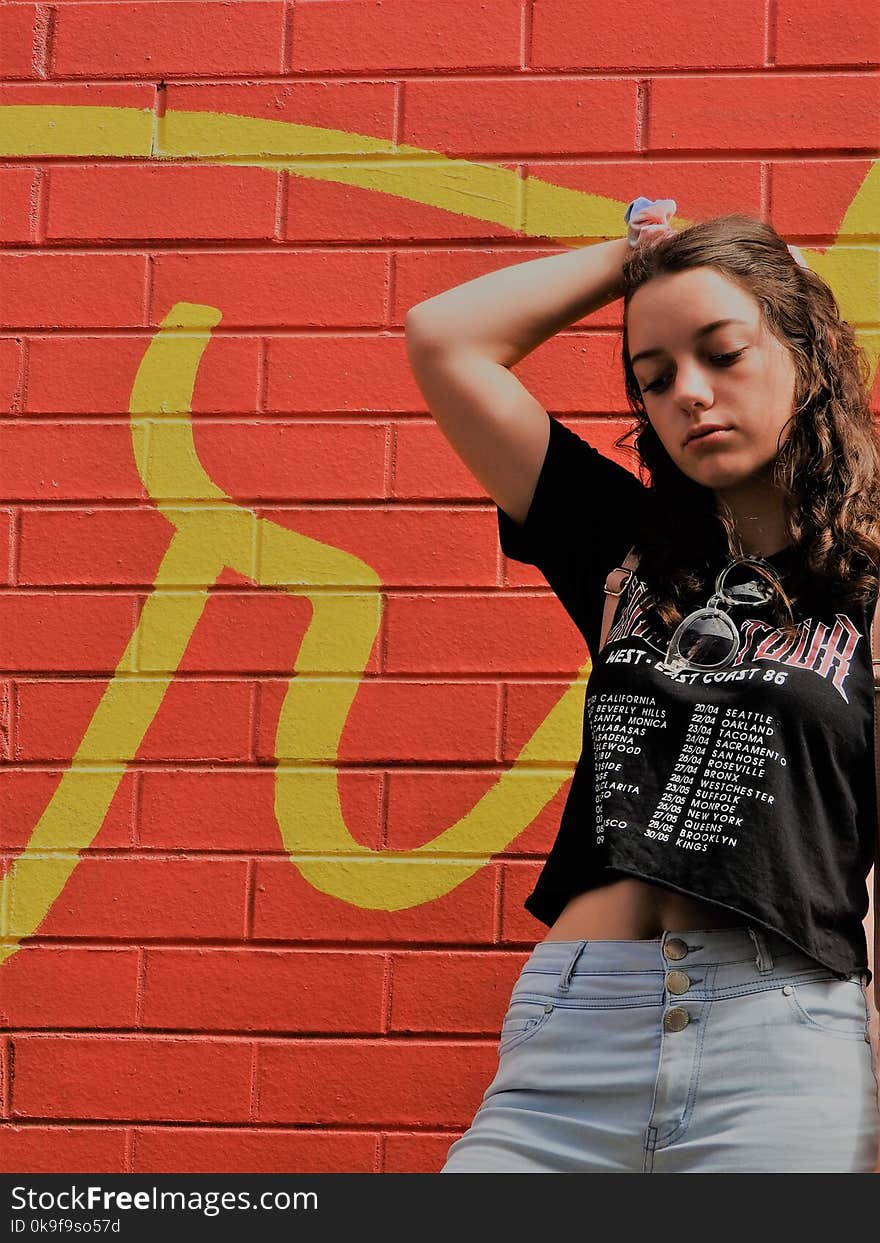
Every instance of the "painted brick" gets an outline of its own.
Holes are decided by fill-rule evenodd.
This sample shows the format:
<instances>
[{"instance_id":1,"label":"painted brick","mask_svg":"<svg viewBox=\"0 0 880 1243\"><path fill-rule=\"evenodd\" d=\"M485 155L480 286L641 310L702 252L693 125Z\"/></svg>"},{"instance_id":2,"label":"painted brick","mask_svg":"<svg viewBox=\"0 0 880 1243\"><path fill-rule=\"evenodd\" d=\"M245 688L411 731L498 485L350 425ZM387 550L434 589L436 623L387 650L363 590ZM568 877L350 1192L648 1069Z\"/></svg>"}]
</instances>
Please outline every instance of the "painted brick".
<instances>
[{"instance_id":1,"label":"painted brick","mask_svg":"<svg viewBox=\"0 0 880 1243\"><path fill-rule=\"evenodd\" d=\"M65 4L57 7L53 45L53 73L57 76L118 76L146 73L153 75L212 75L280 72L284 5L280 2L219 3L208 0L195 4L153 0L149 2Z\"/></svg>"},{"instance_id":2,"label":"painted brick","mask_svg":"<svg viewBox=\"0 0 880 1243\"><path fill-rule=\"evenodd\" d=\"M9 681L0 680L0 757L5 763L10 758L12 746L12 687Z\"/></svg>"},{"instance_id":3,"label":"painted brick","mask_svg":"<svg viewBox=\"0 0 880 1243\"><path fill-rule=\"evenodd\" d=\"M398 500L488 500L487 492L453 449L440 427L434 420L427 422L413 419L397 423L395 427L395 471L393 493ZM628 421L620 419L564 420L564 423L607 456L631 469L631 460L612 443L629 427ZM486 518L481 515L478 529L476 511L470 510L469 526L462 547L455 550L455 562L459 565L482 533ZM537 569L516 562L509 562L509 572L519 571L526 575L522 582L546 585L546 581ZM492 553L498 550L496 510L493 505L488 511ZM480 567L471 560L467 565L467 577L458 580L473 586L479 582ZM466 519L462 513L458 531ZM448 539L455 532L445 532Z\"/></svg>"},{"instance_id":4,"label":"painted brick","mask_svg":"<svg viewBox=\"0 0 880 1243\"><path fill-rule=\"evenodd\" d=\"M694 177L694 162L663 157L653 160L645 156L638 160L638 186L648 197L668 197L670 185L674 185L679 220L695 221L734 211L746 211L760 217L763 213L762 164L758 158L743 157L735 161L723 158L723 152L719 158L701 158L699 177ZM531 232L546 230L542 204L546 193L540 182L592 195L604 196L618 202L621 207L613 211L610 226L611 235L624 232L624 207L633 197L633 165L631 160L572 160L566 162L550 161L528 167L529 177L522 183L524 222ZM580 322L591 326L610 321L618 329L622 321L622 301L618 299ZM598 318L603 314L609 317L605 322ZM571 245L577 244L580 239L572 238Z\"/></svg>"},{"instance_id":5,"label":"painted brick","mask_svg":"<svg viewBox=\"0 0 880 1243\"><path fill-rule=\"evenodd\" d=\"M451 943L491 944L494 939L497 869L487 864L442 897L392 910L375 910L358 906L319 891L304 878L293 862L286 860L257 862L254 900L253 939L288 940L304 943L329 940L404 943ZM387 893L391 901L400 892L400 879L389 871ZM358 866L341 857L339 867L381 866L381 857Z\"/></svg>"},{"instance_id":6,"label":"painted brick","mask_svg":"<svg viewBox=\"0 0 880 1243\"><path fill-rule=\"evenodd\" d=\"M496 577L497 547L496 519L485 512L469 508L465 509L417 508L403 505L380 508L374 505L369 507L346 507L295 509L262 509L260 515L282 527L351 553L377 573L385 587L412 586L424 587L426 575L426 549L430 551L430 587L494 585Z\"/></svg>"},{"instance_id":7,"label":"painted brick","mask_svg":"<svg viewBox=\"0 0 880 1243\"><path fill-rule=\"evenodd\" d=\"M122 656L133 630L134 600L133 596L67 593L59 594L14 592L0 595L0 632L4 636L0 651L0 669L17 671L113 672Z\"/></svg>"},{"instance_id":8,"label":"painted brick","mask_svg":"<svg viewBox=\"0 0 880 1243\"><path fill-rule=\"evenodd\" d=\"M35 78L43 76L44 68L46 33L45 10L40 14L41 5L27 3L5 3L0 10L0 78Z\"/></svg>"},{"instance_id":9,"label":"painted brick","mask_svg":"<svg viewBox=\"0 0 880 1243\"><path fill-rule=\"evenodd\" d=\"M147 493L137 470L134 446L143 442L143 428L126 423L47 421L31 422L23 420L0 425L0 495L12 500L46 500L50 501L143 499Z\"/></svg>"},{"instance_id":10,"label":"painted brick","mask_svg":"<svg viewBox=\"0 0 880 1243\"><path fill-rule=\"evenodd\" d=\"M361 682L344 726L339 748L339 761L348 762L492 761L496 759L496 739L499 704L498 685L489 683L432 681L423 685L413 681L367 680ZM272 751L277 720L287 683L264 683L261 693L258 750L260 759L322 760L322 754L297 756Z\"/></svg>"},{"instance_id":11,"label":"painted brick","mask_svg":"<svg viewBox=\"0 0 880 1243\"><path fill-rule=\"evenodd\" d=\"M763 74L657 78L652 82L648 148L652 150L739 150L757 148L767 151L789 151L843 148L877 148L876 116L880 106L880 76L838 73L831 75L809 74Z\"/></svg>"},{"instance_id":12,"label":"painted brick","mask_svg":"<svg viewBox=\"0 0 880 1243\"><path fill-rule=\"evenodd\" d=\"M29 166L0 166L0 243L5 245L28 244L34 240L34 211L39 181L39 172ZM9 9L0 9L0 21Z\"/></svg>"},{"instance_id":13,"label":"painted brick","mask_svg":"<svg viewBox=\"0 0 880 1243\"><path fill-rule=\"evenodd\" d=\"M146 261L143 256L129 255L29 253L20 255L0 255L0 286L4 291L0 306L0 327L31 328L63 327L139 326L144 323Z\"/></svg>"},{"instance_id":14,"label":"painted brick","mask_svg":"<svg viewBox=\"0 0 880 1243\"><path fill-rule=\"evenodd\" d=\"M388 337L346 335L342 338L301 336L270 338L267 343L267 410L284 412L334 413L344 411L408 411L425 405L409 367L404 336Z\"/></svg>"},{"instance_id":15,"label":"painted brick","mask_svg":"<svg viewBox=\"0 0 880 1243\"><path fill-rule=\"evenodd\" d=\"M383 1027L385 959L379 952L242 949L186 949L147 949L142 1019L143 1027L230 1032L273 1031L288 1033L380 1033Z\"/></svg>"},{"instance_id":16,"label":"painted brick","mask_svg":"<svg viewBox=\"0 0 880 1243\"><path fill-rule=\"evenodd\" d=\"M78 682L28 682L19 680L15 687L17 704L14 758L27 762L38 760L70 760L77 749L108 685L106 681L93 680ZM37 603L42 603L43 597L38 597Z\"/></svg>"},{"instance_id":17,"label":"painted brick","mask_svg":"<svg viewBox=\"0 0 880 1243\"><path fill-rule=\"evenodd\" d=\"M0 1173L126 1173L125 1156L126 1134L123 1127L22 1125L0 1125Z\"/></svg>"},{"instance_id":18,"label":"painted brick","mask_svg":"<svg viewBox=\"0 0 880 1243\"><path fill-rule=\"evenodd\" d=\"M389 192L306 178L290 177L285 184L287 199L283 237L287 242L325 241L333 243L348 242L359 245L365 242L423 242L429 239L457 240L474 235L482 240L494 238L505 240L518 236L515 227L482 219L463 217L459 212L411 201ZM502 204L506 219L514 220L519 189L516 176L511 176L504 189L505 197ZM499 168L515 173L517 165L498 163Z\"/></svg>"},{"instance_id":19,"label":"painted brick","mask_svg":"<svg viewBox=\"0 0 880 1243\"><path fill-rule=\"evenodd\" d=\"M22 341L12 338L0 338L0 413L16 413L21 409L23 388L22 365Z\"/></svg>"},{"instance_id":20,"label":"painted brick","mask_svg":"<svg viewBox=\"0 0 880 1243\"><path fill-rule=\"evenodd\" d=\"M265 500L306 501L386 499L386 459L388 455L388 431L384 423L352 420L346 422L216 421L199 420L194 426L194 440L199 459L207 473L226 494L243 503ZM336 508L327 511L297 510L297 524L313 516L315 537L338 541L337 523L344 522L349 511ZM368 510L357 513L357 530L361 533ZM154 495L160 495L154 484Z\"/></svg>"},{"instance_id":21,"label":"painted brick","mask_svg":"<svg viewBox=\"0 0 880 1243\"><path fill-rule=\"evenodd\" d=\"M356 136L351 143L351 151L359 151L358 136L369 136L393 143L396 89L395 81L300 81L287 79L272 81L185 83L170 83L166 92L167 112L185 111L215 114L198 136L200 154L216 151L227 156L236 153L236 145L243 136L254 133L251 127L244 131L237 118L246 117L281 123L275 135L282 145L271 149L287 152L297 151L295 130L284 131L283 125L315 127L316 132L308 136L308 154L340 154L346 151L345 133ZM159 148L163 145L165 125L161 120L158 129ZM326 143L320 143L320 130L327 130ZM251 154L254 148L245 141L246 153ZM267 130L267 150L272 147ZM217 117L233 117L230 122Z\"/></svg>"},{"instance_id":22,"label":"painted brick","mask_svg":"<svg viewBox=\"0 0 880 1243\"><path fill-rule=\"evenodd\" d=\"M182 165L112 165L53 166L50 181L46 237L50 241L86 241L100 243L110 240L270 239L274 234L278 174L268 169ZM198 13L202 6L187 5Z\"/></svg>"},{"instance_id":23,"label":"painted brick","mask_svg":"<svg viewBox=\"0 0 880 1243\"><path fill-rule=\"evenodd\" d=\"M472 1117L498 1062L492 1042L444 1042L360 1040L352 1041L328 1040L322 1041L294 1040L283 1043L261 1042L258 1053L258 1120L267 1122L364 1123L368 1125L459 1125Z\"/></svg>"},{"instance_id":24,"label":"painted brick","mask_svg":"<svg viewBox=\"0 0 880 1243\"><path fill-rule=\"evenodd\" d=\"M434 420L400 420L394 426L394 472L393 491L395 498L402 501L435 500L488 500L486 491L452 447L440 427ZM455 565L481 535L485 539L484 527L489 526L491 545L485 552L488 558L482 562L482 572L490 583L497 579L486 572L498 558L497 530L492 530L497 521L493 511L487 514L470 509L465 513L459 513L456 528L446 533L464 536L456 550ZM474 575L480 573L480 567L471 560L467 582L475 582Z\"/></svg>"},{"instance_id":25,"label":"painted brick","mask_svg":"<svg viewBox=\"0 0 880 1243\"><path fill-rule=\"evenodd\" d=\"M550 413L579 413L585 410L612 413L629 413L623 381L621 340L618 334L573 334L558 334L523 360L512 370ZM601 420L593 419L591 426L601 428Z\"/></svg>"},{"instance_id":26,"label":"painted brick","mask_svg":"<svg viewBox=\"0 0 880 1243\"><path fill-rule=\"evenodd\" d=\"M253 854L283 850L275 808L276 778L275 769L254 771L218 770L144 772L142 780L138 830L140 845L154 849L217 850L240 850ZM356 842L375 850L381 842L381 774L349 769L338 774L337 785L344 820ZM283 799L298 803L309 797L314 787L314 773L288 770L282 783Z\"/></svg>"},{"instance_id":27,"label":"painted brick","mask_svg":"<svg viewBox=\"0 0 880 1243\"><path fill-rule=\"evenodd\" d=\"M697 0L675 15L683 20L670 20L669 6L662 0L648 0L639 7L638 22L622 21L618 0L536 0L533 6L532 45L528 63L536 69L617 70L700 68L714 69L762 66L764 55L764 5L762 0L741 0L733 6L719 6L711 0Z\"/></svg>"},{"instance_id":28,"label":"painted brick","mask_svg":"<svg viewBox=\"0 0 880 1243\"><path fill-rule=\"evenodd\" d=\"M520 681L511 682L506 689L505 733L503 743L503 759L511 763L518 757L525 743L529 742L537 729L568 691L574 679L573 677L539 683ZM545 736L543 754L538 751L536 744L532 744L531 750L540 761L562 765L569 763L574 766L580 752L582 739L578 712L572 714L573 729L569 735L560 722L553 734Z\"/></svg>"},{"instance_id":29,"label":"painted brick","mask_svg":"<svg viewBox=\"0 0 880 1243\"><path fill-rule=\"evenodd\" d=\"M469 79L465 81L407 81L402 142L456 156L527 156L537 151L546 156L636 151L637 82L619 79L518 77L505 78Z\"/></svg>"},{"instance_id":30,"label":"painted brick","mask_svg":"<svg viewBox=\"0 0 880 1243\"><path fill-rule=\"evenodd\" d=\"M0 770L0 847L17 851L24 849L62 780L62 771L5 767ZM132 845L136 789L135 774L129 771L122 778L108 808L100 829L93 841L92 846L103 850L126 849ZM89 771L68 772L64 777L66 790L82 803L86 800L95 778ZM79 842L76 822L70 822L68 837L63 837L57 829L53 840L58 849L76 848ZM0 989L2 989L2 972L0 972Z\"/></svg>"},{"instance_id":31,"label":"painted brick","mask_svg":"<svg viewBox=\"0 0 880 1243\"><path fill-rule=\"evenodd\" d=\"M392 954L392 1005L389 1031L408 1034L438 1033L483 1035L491 1039L499 1033L514 984L528 956L524 954L497 953L433 952L421 950L413 953Z\"/></svg>"},{"instance_id":32,"label":"painted brick","mask_svg":"<svg viewBox=\"0 0 880 1243\"><path fill-rule=\"evenodd\" d=\"M385 673L445 674L572 671L573 676L586 657L583 638L552 593L538 597L509 597L499 592L487 595L473 593L409 596L397 593L387 601L385 620L387 638ZM467 634L467 644L462 643L462 634ZM424 642L429 634L430 646Z\"/></svg>"},{"instance_id":33,"label":"painted brick","mask_svg":"<svg viewBox=\"0 0 880 1243\"><path fill-rule=\"evenodd\" d=\"M871 169L872 161L856 159L828 160L806 158L770 162L768 168L770 181L771 223L784 236L811 234L832 240L839 236L844 242L849 234L841 232L849 206Z\"/></svg>"},{"instance_id":34,"label":"painted brick","mask_svg":"<svg viewBox=\"0 0 880 1243\"><path fill-rule=\"evenodd\" d=\"M173 524L155 509L22 510L18 580L21 585L151 586L174 533Z\"/></svg>"},{"instance_id":35,"label":"painted brick","mask_svg":"<svg viewBox=\"0 0 880 1243\"><path fill-rule=\"evenodd\" d=\"M208 1173L212 1172L296 1174L329 1173L375 1173L378 1167L377 1135L359 1131L321 1131L310 1127L300 1132L279 1128L176 1127L139 1127L134 1130L132 1171L136 1173Z\"/></svg>"},{"instance_id":36,"label":"painted brick","mask_svg":"<svg viewBox=\"0 0 880 1243\"><path fill-rule=\"evenodd\" d=\"M305 250L248 251L160 253L153 257L152 322L158 324L180 299L221 310L223 328L280 327L316 327L383 326L387 318L387 292L389 280L389 257L372 251L345 253Z\"/></svg>"},{"instance_id":37,"label":"painted brick","mask_svg":"<svg viewBox=\"0 0 880 1243\"><path fill-rule=\"evenodd\" d=\"M94 107L122 107L152 113L157 101L157 86L152 82L62 82L43 80L37 82L3 82L0 86L0 101L4 104L59 104L86 105ZM49 115L45 128L48 133L52 128ZM142 154L149 154L151 149L148 143ZM104 3L118 3L118 0L100 0ZM95 131L94 138L99 140L101 131ZM152 129L152 117L148 127ZM71 156L78 152L68 151Z\"/></svg>"},{"instance_id":38,"label":"painted brick","mask_svg":"<svg viewBox=\"0 0 880 1243\"><path fill-rule=\"evenodd\" d=\"M138 959L137 950L100 947L78 948L23 945L4 963L0 979L0 1025L10 1028L120 1028L131 1027L135 1024Z\"/></svg>"},{"instance_id":39,"label":"painted brick","mask_svg":"<svg viewBox=\"0 0 880 1243\"><path fill-rule=\"evenodd\" d=\"M522 383L551 414L575 414L586 410L611 413L629 413L623 381L620 333L558 333L514 366L512 371ZM341 377L331 389L340 400L354 403L370 383L373 359L361 354L361 367L344 359L345 345L341 342L335 352L328 348L314 350L313 365L342 369L348 365L350 375ZM428 413L428 405L418 390L417 395L405 409ZM601 430L604 421L594 418L581 424L572 422L573 431L589 428ZM385 357L385 366L389 370L397 365L397 356ZM403 409L402 403L388 405L389 410ZM360 388L354 383L356 371ZM313 400L320 400L316 391ZM290 402L297 398L291 393Z\"/></svg>"},{"instance_id":40,"label":"painted brick","mask_svg":"<svg viewBox=\"0 0 880 1243\"><path fill-rule=\"evenodd\" d=\"M171 682L134 758L147 761L227 761L249 759L253 687L247 682L217 681L198 682L178 679ZM69 760L78 746L106 688L106 681L68 681L18 682L18 687L17 760ZM109 754L101 758L114 761L127 759L125 755ZM108 740L107 751L116 751L112 740ZM123 687L118 684L116 694L123 695Z\"/></svg>"},{"instance_id":41,"label":"painted brick","mask_svg":"<svg viewBox=\"0 0 880 1243\"><path fill-rule=\"evenodd\" d=\"M439 1173L444 1163L450 1146L464 1131L460 1130L453 1133L432 1134L425 1132L398 1133L386 1134L384 1138L384 1158L382 1172L402 1174L413 1173Z\"/></svg>"},{"instance_id":42,"label":"painted brick","mask_svg":"<svg viewBox=\"0 0 880 1243\"><path fill-rule=\"evenodd\" d=\"M447 0L440 6L432 0L397 0L391 5L376 4L373 0L349 0L341 10L339 3L316 0L295 7L292 64L293 72L387 72L425 69L433 72L520 68L521 6L518 0L493 0L492 5L474 5L468 0Z\"/></svg>"},{"instance_id":43,"label":"painted brick","mask_svg":"<svg viewBox=\"0 0 880 1243\"><path fill-rule=\"evenodd\" d=\"M523 903L535 886L543 861L504 863L503 874L502 929L502 943L523 943L532 948L546 933L546 926L523 908Z\"/></svg>"},{"instance_id":44,"label":"painted brick","mask_svg":"<svg viewBox=\"0 0 880 1243\"><path fill-rule=\"evenodd\" d=\"M75 1037L23 1036L15 1040L16 1071L12 1107L13 1117L123 1119L154 1121L247 1121L252 1053L248 1042L168 1038L79 1036Z\"/></svg>"},{"instance_id":45,"label":"painted brick","mask_svg":"<svg viewBox=\"0 0 880 1243\"><path fill-rule=\"evenodd\" d=\"M136 373L152 338L127 336L71 337L33 337L29 342L30 357L27 412L41 414L128 414ZM257 396L259 344L256 339L221 336L209 341L200 360L193 391L192 410L199 413L240 413L254 409Z\"/></svg>"},{"instance_id":46,"label":"painted brick","mask_svg":"<svg viewBox=\"0 0 880 1243\"><path fill-rule=\"evenodd\" d=\"M821 0L779 0L771 12L775 13L774 61L777 66L820 66L843 65L864 66L880 64L880 11L874 4L860 0L835 8L832 13Z\"/></svg>"},{"instance_id":47,"label":"painted brick","mask_svg":"<svg viewBox=\"0 0 880 1243\"><path fill-rule=\"evenodd\" d=\"M445 767L441 770L412 771L407 768L388 772L387 823L384 844L389 850L410 850L430 842L442 832L465 819L493 789L502 776L502 770L474 771L467 769L458 771ZM556 833L563 804L562 790L542 810L533 820L517 833L517 825L528 818L528 812L523 811L519 821L511 820L504 829L513 835L503 851L495 850L495 856L548 853ZM508 782L527 783L533 779L526 773L511 773L504 778ZM532 722L537 727L540 718Z\"/></svg>"},{"instance_id":48,"label":"painted brick","mask_svg":"<svg viewBox=\"0 0 880 1243\"><path fill-rule=\"evenodd\" d=\"M171 858L95 858L86 853L77 863L65 887L38 928L40 935L69 939L100 938L114 941L165 938L196 940L203 938L242 939L245 919L247 862L242 860ZM20 936L30 931L16 926L14 896L10 923L13 934ZM19 865L23 872L31 865L25 861Z\"/></svg>"},{"instance_id":49,"label":"painted brick","mask_svg":"<svg viewBox=\"0 0 880 1243\"><path fill-rule=\"evenodd\" d=\"M1 509L0 514L0 583L7 584L12 583L13 571L13 529L14 515L12 509Z\"/></svg>"},{"instance_id":50,"label":"painted brick","mask_svg":"<svg viewBox=\"0 0 880 1243\"><path fill-rule=\"evenodd\" d=\"M312 618L312 607L305 597L260 589L245 593L214 593L208 596L203 612L178 668L181 673L275 673L292 675L298 649ZM164 623L157 626L155 615L143 625L137 667L144 672L171 671L166 645L161 640L168 627L167 612ZM189 608L190 593L182 593L174 598L185 611Z\"/></svg>"},{"instance_id":51,"label":"painted brick","mask_svg":"<svg viewBox=\"0 0 880 1243\"><path fill-rule=\"evenodd\" d=\"M880 415L880 368L875 372L874 381L870 395L870 408L875 415ZM875 357L880 356L880 351L875 351ZM877 334L872 334L877 344Z\"/></svg>"}]
</instances>

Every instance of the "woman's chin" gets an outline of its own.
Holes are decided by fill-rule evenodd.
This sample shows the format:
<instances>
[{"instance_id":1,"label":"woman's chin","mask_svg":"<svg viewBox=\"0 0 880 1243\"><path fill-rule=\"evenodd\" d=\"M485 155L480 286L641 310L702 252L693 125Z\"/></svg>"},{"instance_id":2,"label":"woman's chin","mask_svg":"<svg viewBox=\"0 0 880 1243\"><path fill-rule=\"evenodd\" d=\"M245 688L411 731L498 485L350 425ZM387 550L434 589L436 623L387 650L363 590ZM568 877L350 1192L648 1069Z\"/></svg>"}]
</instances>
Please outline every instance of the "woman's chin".
<instances>
[{"instance_id":1,"label":"woman's chin","mask_svg":"<svg viewBox=\"0 0 880 1243\"><path fill-rule=\"evenodd\" d=\"M698 463L691 462L681 466L682 471L695 482L717 490L735 488L753 479L767 468L763 465L736 463L730 460L723 460L719 454L715 460L706 459Z\"/></svg>"}]
</instances>

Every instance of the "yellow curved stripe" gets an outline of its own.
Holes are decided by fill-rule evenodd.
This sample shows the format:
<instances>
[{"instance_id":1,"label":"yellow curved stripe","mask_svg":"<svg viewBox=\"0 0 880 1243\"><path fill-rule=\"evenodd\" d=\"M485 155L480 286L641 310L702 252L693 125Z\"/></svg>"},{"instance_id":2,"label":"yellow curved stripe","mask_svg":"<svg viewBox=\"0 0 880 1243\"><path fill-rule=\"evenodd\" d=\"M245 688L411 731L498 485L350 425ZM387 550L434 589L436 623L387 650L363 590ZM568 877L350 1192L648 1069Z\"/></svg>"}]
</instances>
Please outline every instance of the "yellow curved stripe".
<instances>
[{"instance_id":1,"label":"yellow curved stripe","mask_svg":"<svg viewBox=\"0 0 880 1243\"><path fill-rule=\"evenodd\" d=\"M505 227L519 234L571 245L621 235L624 204L610 197L554 185L536 177L521 178L516 170L450 157L441 152L341 130L232 114L172 109L158 119L150 109L40 104L0 106L0 157L53 155L145 158L158 162L180 161L272 169L296 176L373 190ZM809 265L827 280L837 296L843 317L856 325L856 334L870 361L872 379L880 357L880 336L876 330L880 295L880 162L873 160L845 215L835 243L824 252L800 247ZM693 222L679 215L674 222L680 229Z\"/></svg>"},{"instance_id":2,"label":"yellow curved stripe","mask_svg":"<svg viewBox=\"0 0 880 1243\"><path fill-rule=\"evenodd\" d=\"M396 910L442 896L479 869L530 822L570 775L572 767L504 774L470 814L425 845L407 852L374 852L354 840L341 814L336 769L340 739L381 621L382 583L375 571L357 557L262 518L231 500L212 480L199 462L190 421L161 417L161 411L188 411L199 362L210 337L196 326L221 317L213 308L180 302L171 309L138 368L130 403L133 450L139 473L157 508L176 528L130 642L70 764L23 851L3 882L10 919L0 962L12 953L19 939L36 929L69 877L78 859L65 852L87 848L101 827L116 789L160 706L207 601L207 589L227 566L261 586L309 596L313 614L299 650L277 724L275 754L298 768L277 770L275 808L282 839L292 861L315 888L364 908ZM584 681L578 680L568 689L523 750L517 764L558 762L562 737L575 738L583 707ZM137 654L168 674L147 679L131 676ZM188 510L167 501L170 496L204 502ZM203 584L200 591L172 590L179 583ZM358 670L358 677L338 677L338 669ZM331 765L310 771L300 765Z\"/></svg>"},{"instance_id":3,"label":"yellow curved stripe","mask_svg":"<svg viewBox=\"0 0 880 1243\"><path fill-rule=\"evenodd\" d=\"M309 596L312 612L285 695L276 733L275 811L285 848L306 879L317 889L359 907L396 911L445 895L510 844L568 780L575 766L589 659L508 769L462 819L419 848L403 852L373 851L354 841L342 817L336 781L340 738L381 620L382 583L370 566L351 554L263 519L230 499L205 472L196 452L189 415L197 368L220 314L218 309L180 301L166 314L137 371L130 403L133 451L144 486L175 530L132 638L65 774L0 890L0 964L39 926L79 859L99 830L116 789L158 709L207 602L207 591L227 565L261 586ZM252 165L373 189L564 243L621 234L622 203L511 172L339 131L221 114L171 112L157 122L150 111L58 105L0 106L0 155L109 155ZM833 285L845 317L857 323L876 324L880 267L839 243L824 253L804 251L809 263ZM850 205L839 235L876 243L880 189L875 161ZM876 369L880 333L858 330ZM313 156L376 156L334 166ZM143 665L168 671L166 676L138 677L134 671ZM192 591L171 590L182 582L195 585Z\"/></svg>"}]
</instances>

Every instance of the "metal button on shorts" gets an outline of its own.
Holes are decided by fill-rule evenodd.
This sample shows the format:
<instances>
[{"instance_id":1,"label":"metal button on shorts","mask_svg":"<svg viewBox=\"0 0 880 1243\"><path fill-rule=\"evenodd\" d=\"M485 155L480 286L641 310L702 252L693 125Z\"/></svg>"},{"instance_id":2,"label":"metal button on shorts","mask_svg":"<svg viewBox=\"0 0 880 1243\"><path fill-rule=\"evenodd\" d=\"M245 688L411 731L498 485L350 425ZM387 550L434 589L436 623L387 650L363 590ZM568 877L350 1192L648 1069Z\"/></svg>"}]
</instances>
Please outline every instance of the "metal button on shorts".
<instances>
[{"instance_id":1,"label":"metal button on shorts","mask_svg":"<svg viewBox=\"0 0 880 1243\"><path fill-rule=\"evenodd\" d=\"M684 971L674 970L667 973L665 979L667 991L673 994L678 995L687 992L691 984L690 978Z\"/></svg>"},{"instance_id":2,"label":"metal button on shorts","mask_svg":"<svg viewBox=\"0 0 880 1243\"><path fill-rule=\"evenodd\" d=\"M663 1023L665 1031L675 1032L679 1031L686 1027L690 1021L688 1013L685 1009L679 1007L675 1007L666 1012Z\"/></svg>"},{"instance_id":3,"label":"metal button on shorts","mask_svg":"<svg viewBox=\"0 0 880 1243\"><path fill-rule=\"evenodd\" d=\"M681 938L671 938L666 942L664 951L667 958L673 960L679 960L686 956L688 949L687 945Z\"/></svg>"}]
</instances>

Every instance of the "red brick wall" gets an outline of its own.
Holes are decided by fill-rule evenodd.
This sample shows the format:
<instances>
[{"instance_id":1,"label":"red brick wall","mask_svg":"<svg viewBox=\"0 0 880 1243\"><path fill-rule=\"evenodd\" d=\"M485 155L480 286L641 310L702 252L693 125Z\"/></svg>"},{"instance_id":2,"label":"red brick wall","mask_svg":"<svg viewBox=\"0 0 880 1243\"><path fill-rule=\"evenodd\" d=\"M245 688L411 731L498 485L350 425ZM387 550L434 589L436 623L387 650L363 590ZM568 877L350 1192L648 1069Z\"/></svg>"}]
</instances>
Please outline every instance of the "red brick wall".
<instances>
[{"instance_id":1,"label":"red brick wall","mask_svg":"<svg viewBox=\"0 0 880 1243\"><path fill-rule=\"evenodd\" d=\"M159 576L180 519L205 496L156 492L164 409L131 418L136 376L168 313L181 301L220 312L195 372L190 411L195 455L220 496L257 518L256 559L269 532L300 533L373 572L382 608L365 662L345 627L325 634L306 739L327 730L340 677L356 684L335 755L339 813L358 852L414 852L469 815L569 688L588 653L540 575L500 556L493 507L435 427L407 368L402 323L408 306L482 272L552 250L565 238L623 234L623 207L638 194L675 197L684 219L743 209L767 219L808 254L848 252L832 274L867 343L876 342L877 230L847 232L846 215L877 158L880 24L874 4L784 0L625 7L602 0L264 0L0 3L0 601L0 845L7 882L0 981L0 1168L11 1171L434 1171L470 1119L495 1068L495 1042L513 979L544 928L521 909L557 826L580 736L576 724L556 760L561 785L536 816L511 817L485 864L433 897L405 877L353 898L301 871L280 833L277 798L303 822L319 803L296 779L314 772L314 756L278 747L284 700L315 613L308 561L297 593L227 565L213 582ZM552 339L516 369L542 402L608 452L625 423L617 304ZM495 165L511 175L496 192L449 204L415 168L393 188L363 184L364 148L414 147L429 164ZM115 694L166 675L170 684L131 747L124 705L89 760L74 762L82 741ZM541 233L516 209L516 176L573 191L567 226ZM179 663L169 663L165 622L148 627L149 601L189 600L208 594ZM165 140L181 112L204 113L204 145L171 157ZM347 853L325 845L319 821L304 845L346 874ZM119 778L94 833L81 840L109 772ZM255 153L240 118L272 123L260 129ZM356 596L368 590L357 574L334 582ZM51 822L52 800L65 791L67 812ZM293 779L278 792L277 762Z\"/></svg>"}]
</instances>

